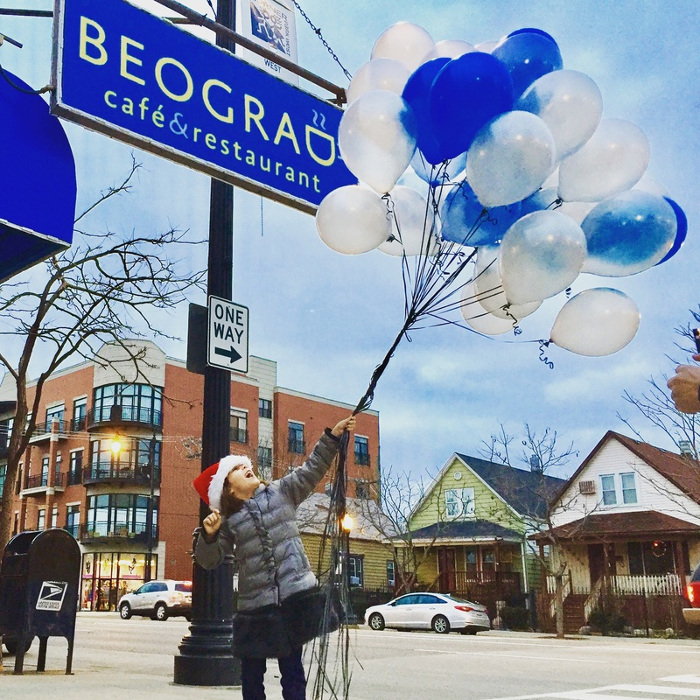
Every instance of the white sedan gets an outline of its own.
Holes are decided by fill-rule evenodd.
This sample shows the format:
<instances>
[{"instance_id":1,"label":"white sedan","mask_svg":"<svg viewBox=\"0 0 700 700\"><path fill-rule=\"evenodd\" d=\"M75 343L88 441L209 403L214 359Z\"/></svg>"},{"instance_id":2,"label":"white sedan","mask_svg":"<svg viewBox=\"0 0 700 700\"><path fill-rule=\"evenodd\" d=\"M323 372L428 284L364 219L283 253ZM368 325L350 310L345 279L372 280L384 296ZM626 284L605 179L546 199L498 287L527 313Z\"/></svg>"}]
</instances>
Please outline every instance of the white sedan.
<instances>
[{"instance_id":1,"label":"white sedan","mask_svg":"<svg viewBox=\"0 0 700 700\"><path fill-rule=\"evenodd\" d=\"M381 605L371 606L365 611L365 620L368 627L376 631L381 631L386 627L408 629L431 629L436 632L446 634L453 630L468 634L489 630L491 626L486 607L480 604L464 600L445 594L425 592L407 594Z\"/></svg>"}]
</instances>

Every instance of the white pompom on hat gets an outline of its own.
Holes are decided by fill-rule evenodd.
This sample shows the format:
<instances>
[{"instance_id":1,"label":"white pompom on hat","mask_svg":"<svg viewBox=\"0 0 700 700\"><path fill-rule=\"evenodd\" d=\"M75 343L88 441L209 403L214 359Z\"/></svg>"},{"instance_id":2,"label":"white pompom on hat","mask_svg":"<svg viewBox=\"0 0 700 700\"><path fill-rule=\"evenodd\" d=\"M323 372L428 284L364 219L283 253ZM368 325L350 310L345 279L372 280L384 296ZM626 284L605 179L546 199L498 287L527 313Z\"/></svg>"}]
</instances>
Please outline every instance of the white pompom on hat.
<instances>
[{"instance_id":1,"label":"white pompom on hat","mask_svg":"<svg viewBox=\"0 0 700 700\"><path fill-rule=\"evenodd\" d=\"M194 485L200 496L212 509L220 510L224 483L229 474L235 467L242 466L252 469L253 467L251 461L247 456L239 455L228 455L220 460L217 464L213 465L199 475L194 481Z\"/></svg>"}]
</instances>

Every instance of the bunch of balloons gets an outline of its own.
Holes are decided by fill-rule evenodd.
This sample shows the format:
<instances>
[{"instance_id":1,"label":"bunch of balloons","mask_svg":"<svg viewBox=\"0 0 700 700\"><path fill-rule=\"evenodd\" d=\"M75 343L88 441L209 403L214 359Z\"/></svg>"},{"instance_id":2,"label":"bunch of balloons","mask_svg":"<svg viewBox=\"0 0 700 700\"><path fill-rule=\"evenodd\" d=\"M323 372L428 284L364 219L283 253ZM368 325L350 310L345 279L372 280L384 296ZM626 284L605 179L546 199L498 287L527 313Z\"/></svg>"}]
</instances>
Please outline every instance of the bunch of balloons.
<instances>
[{"instance_id":1,"label":"bunch of balloons","mask_svg":"<svg viewBox=\"0 0 700 700\"><path fill-rule=\"evenodd\" d=\"M341 155L359 183L332 191L319 206L316 223L323 242L343 254L360 254L377 248L388 255L438 258L448 249L467 248L474 263L470 279L460 281L459 308L466 323L478 332L494 335L512 331L516 322L538 309L543 300L567 290L581 272L610 278L633 275L666 261L680 249L688 229L683 209L658 186L642 181L650 159L649 142L640 128L629 121L603 118L603 100L598 86L587 74L564 68L560 50L554 38L540 29L520 28L499 41L475 46L460 40L434 42L426 29L401 21L384 31L373 46L370 60L358 70L347 89L348 105L339 125L338 142ZM604 287L587 289L566 301L554 322L549 341L574 353L593 356L610 354L627 345L637 332L640 317L635 303L621 291ZM400 183L413 171L425 185L426 194Z\"/></svg>"}]
</instances>

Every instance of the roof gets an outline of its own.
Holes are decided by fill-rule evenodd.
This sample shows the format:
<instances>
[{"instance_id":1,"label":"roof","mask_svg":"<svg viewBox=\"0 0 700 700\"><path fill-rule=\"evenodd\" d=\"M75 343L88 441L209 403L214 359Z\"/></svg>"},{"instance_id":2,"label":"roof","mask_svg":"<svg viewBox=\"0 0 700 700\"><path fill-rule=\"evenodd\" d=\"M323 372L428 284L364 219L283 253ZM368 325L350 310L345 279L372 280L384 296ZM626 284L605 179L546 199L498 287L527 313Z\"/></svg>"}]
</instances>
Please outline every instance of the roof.
<instances>
[{"instance_id":1,"label":"roof","mask_svg":"<svg viewBox=\"0 0 700 700\"><path fill-rule=\"evenodd\" d=\"M465 455L456 452L456 456L470 468L508 504L520 515L541 518L545 516L549 502L560 492L566 480L546 475L541 472L530 471L488 461Z\"/></svg>"},{"instance_id":2,"label":"roof","mask_svg":"<svg viewBox=\"0 0 700 700\"><path fill-rule=\"evenodd\" d=\"M412 541L429 539L434 540L456 539L465 540L472 539L476 540L491 539L500 539L522 541L522 534L517 531L486 520L470 520L466 521L455 521L434 523L430 525L411 532Z\"/></svg>"},{"instance_id":3,"label":"roof","mask_svg":"<svg viewBox=\"0 0 700 700\"><path fill-rule=\"evenodd\" d=\"M590 453L569 480L567 485L573 483L578 476L582 472L604 445L612 439L616 440L638 457L666 478L690 498L700 504L700 463L691 457L685 456L659 448L644 442L633 439L613 431L608 431Z\"/></svg>"},{"instance_id":4,"label":"roof","mask_svg":"<svg viewBox=\"0 0 700 700\"><path fill-rule=\"evenodd\" d=\"M550 531L531 536L532 539L551 539L555 538L571 540L602 540L609 539L619 536L632 537L637 536L641 539L646 539L677 534L686 535L690 533L700 534L700 526L665 514L652 511L635 511L598 514L592 514L580 519L554 528Z\"/></svg>"}]
</instances>

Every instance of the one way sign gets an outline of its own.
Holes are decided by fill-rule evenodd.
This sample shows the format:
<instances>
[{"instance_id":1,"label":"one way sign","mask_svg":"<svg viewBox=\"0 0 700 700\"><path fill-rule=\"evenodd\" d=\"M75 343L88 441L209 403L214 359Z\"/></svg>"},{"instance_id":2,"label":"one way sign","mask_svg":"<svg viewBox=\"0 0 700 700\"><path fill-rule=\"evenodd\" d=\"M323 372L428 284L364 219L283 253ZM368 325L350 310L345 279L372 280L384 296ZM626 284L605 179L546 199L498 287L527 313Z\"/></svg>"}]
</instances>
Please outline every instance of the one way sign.
<instances>
[{"instance_id":1,"label":"one way sign","mask_svg":"<svg viewBox=\"0 0 700 700\"><path fill-rule=\"evenodd\" d=\"M218 297L210 296L208 300L208 366L244 373L248 373L248 308Z\"/></svg>"}]
</instances>

